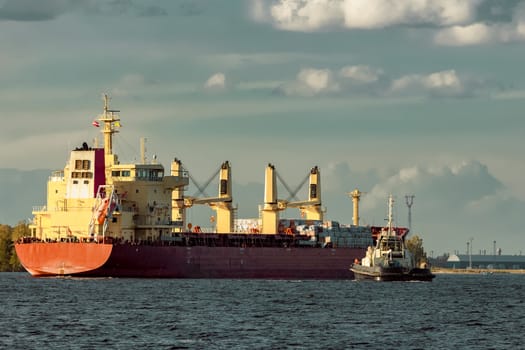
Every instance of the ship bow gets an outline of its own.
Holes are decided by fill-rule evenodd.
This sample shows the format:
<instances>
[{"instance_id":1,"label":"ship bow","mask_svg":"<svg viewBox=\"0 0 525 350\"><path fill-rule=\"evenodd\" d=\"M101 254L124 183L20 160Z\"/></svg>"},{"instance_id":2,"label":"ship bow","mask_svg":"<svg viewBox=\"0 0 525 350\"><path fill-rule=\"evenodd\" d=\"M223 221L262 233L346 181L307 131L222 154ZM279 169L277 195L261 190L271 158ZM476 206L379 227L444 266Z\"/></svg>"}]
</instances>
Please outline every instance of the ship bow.
<instances>
[{"instance_id":1,"label":"ship bow","mask_svg":"<svg viewBox=\"0 0 525 350\"><path fill-rule=\"evenodd\" d=\"M31 243L17 243L15 246L16 252L23 267L33 276L70 275L91 271L101 267L108 260L112 250L112 244L82 243L74 243L62 242L52 243L35 242Z\"/></svg>"}]
</instances>

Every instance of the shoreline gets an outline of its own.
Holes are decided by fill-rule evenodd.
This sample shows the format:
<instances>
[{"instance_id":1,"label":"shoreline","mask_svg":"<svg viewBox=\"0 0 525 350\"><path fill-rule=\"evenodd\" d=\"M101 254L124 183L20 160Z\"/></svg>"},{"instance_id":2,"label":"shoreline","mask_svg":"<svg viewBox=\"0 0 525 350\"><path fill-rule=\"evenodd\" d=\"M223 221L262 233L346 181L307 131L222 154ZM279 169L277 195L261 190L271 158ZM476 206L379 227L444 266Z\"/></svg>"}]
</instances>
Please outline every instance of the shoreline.
<instances>
[{"instance_id":1,"label":"shoreline","mask_svg":"<svg viewBox=\"0 0 525 350\"><path fill-rule=\"evenodd\" d=\"M432 267L431 271L435 274L525 274L525 269L486 269L474 268L470 269L466 268L464 269L454 268Z\"/></svg>"}]
</instances>

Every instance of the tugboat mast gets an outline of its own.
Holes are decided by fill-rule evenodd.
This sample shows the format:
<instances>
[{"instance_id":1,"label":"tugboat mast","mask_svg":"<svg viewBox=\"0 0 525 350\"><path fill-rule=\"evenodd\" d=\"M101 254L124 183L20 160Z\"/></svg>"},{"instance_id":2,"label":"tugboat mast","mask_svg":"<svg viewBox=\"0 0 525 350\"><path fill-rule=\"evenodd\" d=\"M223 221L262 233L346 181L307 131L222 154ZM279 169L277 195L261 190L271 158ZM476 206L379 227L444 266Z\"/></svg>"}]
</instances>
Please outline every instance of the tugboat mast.
<instances>
[{"instance_id":1,"label":"tugboat mast","mask_svg":"<svg viewBox=\"0 0 525 350\"><path fill-rule=\"evenodd\" d=\"M388 204L388 236L395 235L395 232L393 232L393 206L394 200L392 194L389 195Z\"/></svg>"}]
</instances>

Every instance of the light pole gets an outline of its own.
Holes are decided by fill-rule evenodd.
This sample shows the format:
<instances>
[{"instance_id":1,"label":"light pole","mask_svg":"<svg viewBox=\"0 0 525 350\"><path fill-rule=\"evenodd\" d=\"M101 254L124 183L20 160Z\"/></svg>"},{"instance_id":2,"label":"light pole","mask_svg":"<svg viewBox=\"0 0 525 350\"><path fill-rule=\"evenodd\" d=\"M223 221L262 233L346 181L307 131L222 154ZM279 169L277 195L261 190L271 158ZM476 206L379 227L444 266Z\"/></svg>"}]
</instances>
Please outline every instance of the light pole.
<instances>
[{"instance_id":1,"label":"light pole","mask_svg":"<svg viewBox=\"0 0 525 350\"><path fill-rule=\"evenodd\" d=\"M468 253L469 253L469 269L472 269L472 245L473 237L471 237L470 239L469 237L470 246L469 244L470 248L470 249Z\"/></svg>"},{"instance_id":2,"label":"light pole","mask_svg":"<svg viewBox=\"0 0 525 350\"><path fill-rule=\"evenodd\" d=\"M406 204L408 208L408 223L409 233L413 232L412 231L412 224L411 209L415 195L405 195L406 203Z\"/></svg>"}]
</instances>

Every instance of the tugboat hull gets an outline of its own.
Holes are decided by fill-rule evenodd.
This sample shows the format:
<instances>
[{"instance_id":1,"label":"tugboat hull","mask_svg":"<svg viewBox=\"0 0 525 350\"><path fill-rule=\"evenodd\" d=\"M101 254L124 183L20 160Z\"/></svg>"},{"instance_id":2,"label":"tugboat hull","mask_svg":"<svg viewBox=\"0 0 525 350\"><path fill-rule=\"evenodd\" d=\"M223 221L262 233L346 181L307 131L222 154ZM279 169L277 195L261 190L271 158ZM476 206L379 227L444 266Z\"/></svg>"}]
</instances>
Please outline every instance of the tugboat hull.
<instances>
[{"instance_id":1,"label":"tugboat hull","mask_svg":"<svg viewBox=\"0 0 525 350\"><path fill-rule=\"evenodd\" d=\"M432 281L433 278L435 278L435 274L434 274L427 268L415 268L409 271L410 282L411 281Z\"/></svg>"},{"instance_id":2,"label":"tugboat hull","mask_svg":"<svg viewBox=\"0 0 525 350\"><path fill-rule=\"evenodd\" d=\"M374 267L363 266L355 263L350 269L354 274L355 280L394 281L431 281L435 276L429 269L413 268L415 269L407 270L398 266L392 267L372 266Z\"/></svg>"}]
</instances>

